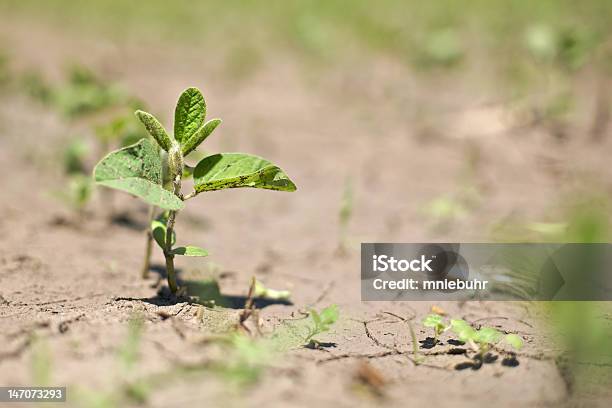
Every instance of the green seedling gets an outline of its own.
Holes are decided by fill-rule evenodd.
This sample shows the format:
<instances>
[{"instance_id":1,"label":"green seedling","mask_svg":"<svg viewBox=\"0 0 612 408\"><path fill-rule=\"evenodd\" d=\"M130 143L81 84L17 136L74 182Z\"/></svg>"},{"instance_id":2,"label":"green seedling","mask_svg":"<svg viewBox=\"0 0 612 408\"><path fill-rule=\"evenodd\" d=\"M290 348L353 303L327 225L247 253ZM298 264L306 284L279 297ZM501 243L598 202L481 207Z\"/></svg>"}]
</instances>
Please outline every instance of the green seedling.
<instances>
[{"instance_id":1,"label":"green seedling","mask_svg":"<svg viewBox=\"0 0 612 408\"><path fill-rule=\"evenodd\" d=\"M434 344L437 344L439 335L448 329L450 327L445 324L444 319L441 315L437 314L430 314L422 320L422 324L426 327L429 327L433 329L434 334L433 339Z\"/></svg>"},{"instance_id":2,"label":"green seedling","mask_svg":"<svg viewBox=\"0 0 612 408\"><path fill-rule=\"evenodd\" d=\"M69 175L76 174L87 174L87 169L86 160L90 150L86 143L85 143L80 139L75 139L69 142L63 152L63 162L64 172Z\"/></svg>"},{"instance_id":3,"label":"green seedling","mask_svg":"<svg viewBox=\"0 0 612 408\"><path fill-rule=\"evenodd\" d=\"M77 65L69 68L68 81L64 86L53 89L52 94L52 101L54 105L68 117L73 117L101 110L110 106L121 102L125 97L122 91L115 86L107 83L95 76L94 73L85 67Z\"/></svg>"},{"instance_id":4,"label":"green seedling","mask_svg":"<svg viewBox=\"0 0 612 408\"><path fill-rule=\"evenodd\" d=\"M136 314L130 317L128 328L128 333L126 338L118 353L120 362L121 362L124 373L129 373L138 361L139 352L143 330L144 322L143 316Z\"/></svg>"},{"instance_id":5,"label":"green seedling","mask_svg":"<svg viewBox=\"0 0 612 408\"><path fill-rule=\"evenodd\" d=\"M68 181L64 189L53 194L70 207L80 215L82 215L93 194L94 184L88 174L87 156L91 153L89 147L80 139L75 139L68 144L62 153L62 158L63 172L68 176Z\"/></svg>"},{"instance_id":6,"label":"green seedling","mask_svg":"<svg viewBox=\"0 0 612 408\"><path fill-rule=\"evenodd\" d=\"M58 192L54 195L57 197L80 215L83 215L84 211L92 196L94 188L91 178L82 174L74 174L69 176L69 177L66 189Z\"/></svg>"},{"instance_id":7,"label":"green seedling","mask_svg":"<svg viewBox=\"0 0 612 408\"><path fill-rule=\"evenodd\" d=\"M51 103L52 99L52 89L39 72L32 70L25 72L21 79L21 87L28 96L46 105Z\"/></svg>"},{"instance_id":8,"label":"green seedling","mask_svg":"<svg viewBox=\"0 0 612 408\"><path fill-rule=\"evenodd\" d=\"M424 214L430 218L435 229L444 229L454 222L463 218L467 215L469 211L465 204L459 198L454 195L444 195L435 198L427 203L426 204L423 209Z\"/></svg>"},{"instance_id":9,"label":"green seedling","mask_svg":"<svg viewBox=\"0 0 612 408\"><path fill-rule=\"evenodd\" d=\"M107 389L94 389L78 386L70 388L70 393L78 407L111 408L130 405L134 403L141 405L147 402L152 383L148 377L138 378L136 369L139 362L139 357L144 327L144 317L137 312L130 316L127 329L127 334L124 340L117 350L116 357L117 366L110 376L112 380Z\"/></svg>"},{"instance_id":10,"label":"green seedling","mask_svg":"<svg viewBox=\"0 0 612 408\"><path fill-rule=\"evenodd\" d=\"M51 383L52 371L52 358L48 343L46 339L37 336L33 334L32 337L31 369L33 384L37 386L47 386Z\"/></svg>"},{"instance_id":11,"label":"green seedling","mask_svg":"<svg viewBox=\"0 0 612 408\"><path fill-rule=\"evenodd\" d=\"M313 338L322 333L329 331L330 327L339 319L339 310L337 305L331 305L324 309L319 313L314 310L310 310L310 316L313 324L308 329L308 334L305 340L305 343L310 346L316 346L321 343Z\"/></svg>"},{"instance_id":12,"label":"green seedling","mask_svg":"<svg viewBox=\"0 0 612 408\"><path fill-rule=\"evenodd\" d=\"M450 328L458 337L460 341L470 346L477 354L478 359L482 360L486 354L495 346L502 341L505 342L515 349L519 350L523 345L523 341L517 334L511 334L505 335L501 332L493 328L487 327L482 327L477 330L464 320L460 319L452 319Z\"/></svg>"},{"instance_id":13,"label":"green seedling","mask_svg":"<svg viewBox=\"0 0 612 408\"><path fill-rule=\"evenodd\" d=\"M215 370L223 375L229 380L241 385L247 385L255 383L260 377L263 371L273 358L273 351L268 343L264 341L257 341L243 334L234 333L228 336L226 347L224 360L218 364L215 364Z\"/></svg>"},{"instance_id":14,"label":"green seedling","mask_svg":"<svg viewBox=\"0 0 612 408\"><path fill-rule=\"evenodd\" d=\"M118 86L106 82L97 77L93 72L85 67L76 65L69 68L67 81L60 86L50 85L38 71L31 70L24 75L21 80L23 88L32 97L47 105L57 109L66 116L72 118L82 115L97 112L112 106L123 105L131 101Z\"/></svg>"},{"instance_id":15,"label":"green seedling","mask_svg":"<svg viewBox=\"0 0 612 408\"><path fill-rule=\"evenodd\" d=\"M577 70L587 63L592 56L593 50L597 45L597 37L587 28L566 28L560 29L545 25L540 24L531 27L526 31L525 38L525 44L528 50L537 60L548 63L552 62L556 63L558 67L570 72Z\"/></svg>"},{"instance_id":16,"label":"green seedling","mask_svg":"<svg viewBox=\"0 0 612 408\"><path fill-rule=\"evenodd\" d=\"M339 247L340 251L345 252L348 246L348 225L353 214L354 200L352 184L351 180L347 179L343 193L339 213L340 240Z\"/></svg>"},{"instance_id":17,"label":"green seedling","mask_svg":"<svg viewBox=\"0 0 612 408\"><path fill-rule=\"evenodd\" d=\"M461 41L459 33L453 28L447 27L430 32L419 46L417 56L417 63L424 68L442 67L449 68L457 65L464 57L465 53L463 45Z\"/></svg>"},{"instance_id":18,"label":"green seedling","mask_svg":"<svg viewBox=\"0 0 612 408\"><path fill-rule=\"evenodd\" d=\"M413 361L415 365L418 365L424 362L425 358L419 354L419 349L416 334L410 320L406 320L406 322L408 326L411 338L413 351Z\"/></svg>"},{"instance_id":19,"label":"green seedling","mask_svg":"<svg viewBox=\"0 0 612 408\"><path fill-rule=\"evenodd\" d=\"M94 170L95 181L100 185L124 191L166 211L164 219L158 221L152 230L153 238L162 249L166 262L168 284L173 295L178 291L174 262L176 256L202 257L209 255L205 249L189 245L175 247L175 223L177 214L184 208L186 202L201 193L232 188L249 187L291 192L296 190L296 186L281 169L263 158L242 153L221 153L207 156L196 165L189 177L193 179L193 190L184 196L182 189L182 182L186 171L185 158L197 148L221 123L221 119L213 119L205 122L206 104L202 93L196 88L189 88L181 94L176 107L173 136L169 135L159 121L149 113L139 110L135 114L159 146L166 154L162 156L155 145L146 138L136 143L110 153L97 164ZM170 190L164 187L162 172L165 163L167 167L167 179L171 181Z\"/></svg>"},{"instance_id":20,"label":"green seedling","mask_svg":"<svg viewBox=\"0 0 612 408\"><path fill-rule=\"evenodd\" d=\"M122 114L115 117L107 123L96 126L95 131L96 138L102 147L104 152L108 150L110 146L123 147L131 145L139 141L140 139L149 137L147 133L132 115Z\"/></svg>"}]
</instances>

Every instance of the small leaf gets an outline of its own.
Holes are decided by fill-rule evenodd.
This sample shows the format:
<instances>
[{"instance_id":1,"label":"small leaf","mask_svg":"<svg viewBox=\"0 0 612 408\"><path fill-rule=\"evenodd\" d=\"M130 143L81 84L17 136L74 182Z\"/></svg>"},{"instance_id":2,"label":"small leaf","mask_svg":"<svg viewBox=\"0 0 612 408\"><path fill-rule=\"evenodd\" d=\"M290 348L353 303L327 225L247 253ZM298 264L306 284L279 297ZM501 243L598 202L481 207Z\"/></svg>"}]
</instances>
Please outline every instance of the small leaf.
<instances>
[{"instance_id":1,"label":"small leaf","mask_svg":"<svg viewBox=\"0 0 612 408\"><path fill-rule=\"evenodd\" d=\"M499 342L502 338L502 333L497 330L493 328L488 327L484 327L478 330L473 338L474 341L478 343L495 344Z\"/></svg>"},{"instance_id":2,"label":"small leaf","mask_svg":"<svg viewBox=\"0 0 612 408\"><path fill-rule=\"evenodd\" d=\"M333 305L329 306L321 311L320 316L322 323L326 325L331 325L335 323L339 317L339 311L337 305Z\"/></svg>"},{"instance_id":3,"label":"small leaf","mask_svg":"<svg viewBox=\"0 0 612 408\"><path fill-rule=\"evenodd\" d=\"M207 250L199 247L193 246L187 246L183 247L179 247L175 248L170 252L175 255L187 256L194 257L205 257L209 255Z\"/></svg>"},{"instance_id":4,"label":"small leaf","mask_svg":"<svg viewBox=\"0 0 612 408\"><path fill-rule=\"evenodd\" d=\"M147 130L156 141L163 150L168 151L170 150L172 144L169 136L164 128L156 118L152 115L146 112L138 110L134 113L143 124Z\"/></svg>"},{"instance_id":5,"label":"small leaf","mask_svg":"<svg viewBox=\"0 0 612 408\"><path fill-rule=\"evenodd\" d=\"M155 220L151 224L153 238L159 246L159 247L163 249L165 248L166 230L166 226L159 221Z\"/></svg>"},{"instance_id":6,"label":"small leaf","mask_svg":"<svg viewBox=\"0 0 612 408\"><path fill-rule=\"evenodd\" d=\"M167 228L167 218L163 215L157 218L151 222L151 229L153 237L162 250L165 249L166 234ZM171 239L171 245L174 245L176 241L176 234L174 230Z\"/></svg>"},{"instance_id":7,"label":"small leaf","mask_svg":"<svg viewBox=\"0 0 612 408\"><path fill-rule=\"evenodd\" d=\"M201 92L196 87L192 87L185 90L180 96L175 109L174 130L174 137L179 143L184 144L193 134L197 130L201 127L206 115L206 106L204 98Z\"/></svg>"},{"instance_id":8,"label":"small leaf","mask_svg":"<svg viewBox=\"0 0 612 408\"><path fill-rule=\"evenodd\" d=\"M509 334L504 338L505 342L512 346L514 348L518 350L520 350L523 346L523 341L521 337L515 334Z\"/></svg>"},{"instance_id":9,"label":"small leaf","mask_svg":"<svg viewBox=\"0 0 612 408\"><path fill-rule=\"evenodd\" d=\"M218 125L222 122L221 119L212 119L205 124L196 131L186 140L184 138L183 143L182 152L185 157L194 150L215 130Z\"/></svg>"},{"instance_id":10,"label":"small leaf","mask_svg":"<svg viewBox=\"0 0 612 408\"><path fill-rule=\"evenodd\" d=\"M436 328L434 327L444 326L444 324L443 317L437 314L430 314L424 318L422 322L424 326L429 327Z\"/></svg>"},{"instance_id":11,"label":"small leaf","mask_svg":"<svg viewBox=\"0 0 612 408\"><path fill-rule=\"evenodd\" d=\"M197 192L211 191L229 188L236 188L247 187L269 189L283 191L296 191L296 186L281 169L266 160L256 156L239 153L224 153L209 156L200 161L194 171L194 187Z\"/></svg>"},{"instance_id":12,"label":"small leaf","mask_svg":"<svg viewBox=\"0 0 612 408\"><path fill-rule=\"evenodd\" d=\"M98 184L130 193L141 198L148 203L169 210L179 210L183 208L183 201L161 186L162 178L162 165L158 150L146 139L141 139L138 143L112 152L101 160L94 169L94 178Z\"/></svg>"}]
</instances>

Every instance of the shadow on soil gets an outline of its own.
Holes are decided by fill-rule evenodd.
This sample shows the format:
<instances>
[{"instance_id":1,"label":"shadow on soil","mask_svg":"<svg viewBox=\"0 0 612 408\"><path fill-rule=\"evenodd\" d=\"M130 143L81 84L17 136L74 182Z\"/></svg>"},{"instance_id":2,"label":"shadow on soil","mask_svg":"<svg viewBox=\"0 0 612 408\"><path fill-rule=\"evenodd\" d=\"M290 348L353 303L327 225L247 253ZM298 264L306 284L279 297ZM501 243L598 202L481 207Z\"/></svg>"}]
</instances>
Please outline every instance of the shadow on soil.
<instances>
[{"instance_id":1,"label":"shadow on soil","mask_svg":"<svg viewBox=\"0 0 612 408\"><path fill-rule=\"evenodd\" d=\"M477 370L481 368L483 364L491 364L497 361L499 357L498 355L494 355L488 352L483 358L476 356L470 361L465 361L454 366L455 370L463 370L468 369ZM513 353L507 357L504 358L501 362L502 365L508 367L515 367L519 365L519 361Z\"/></svg>"},{"instance_id":2,"label":"shadow on soil","mask_svg":"<svg viewBox=\"0 0 612 408\"><path fill-rule=\"evenodd\" d=\"M230 295L222 294L217 280L212 278L200 280L184 280L180 278L181 270L177 269L177 279L179 286L186 289L186 294L179 296L173 295L166 286L161 287L155 296L148 298L119 298L122 300L128 300L141 301L160 306L170 306L179 303L187 302L200 304L208 306L217 306L234 309L244 309L247 300L247 296L237 295ZM292 305L292 302L285 300L273 300L261 298L254 298L254 306L259 310L271 305ZM159 264L151 265L151 271L159 275L159 279L164 280L167 278L165 267Z\"/></svg>"},{"instance_id":3,"label":"shadow on soil","mask_svg":"<svg viewBox=\"0 0 612 408\"><path fill-rule=\"evenodd\" d=\"M423 340L419 340L420 345L421 343L420 348L425 349L431 349L437 345L442 343L439 341L435 341L437 340L432 337L428 337Z\"/></svg>"}]
</instances>

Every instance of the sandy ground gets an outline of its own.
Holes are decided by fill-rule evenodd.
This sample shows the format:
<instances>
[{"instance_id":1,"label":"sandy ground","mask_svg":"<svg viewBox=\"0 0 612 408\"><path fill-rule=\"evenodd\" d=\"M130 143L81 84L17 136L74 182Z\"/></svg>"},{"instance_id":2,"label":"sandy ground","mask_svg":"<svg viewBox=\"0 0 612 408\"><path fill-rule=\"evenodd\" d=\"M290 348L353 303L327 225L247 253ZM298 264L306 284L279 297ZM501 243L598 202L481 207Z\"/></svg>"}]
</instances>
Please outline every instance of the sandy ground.
<instances>
[{"instance_id":1,"label":"sandy ground","mask_svg":"<svg viewBox=\"0 0 612 408\"><path fill-rule=\"evenodd\" d=\"M63 185L54 158L63 139L86 132L86 122L70 123L17 92L5 92L0 99L0 353L0 385L31 385L34 347L43 338L51 360L51 383L75 389L98 389L113 394L124 380L116 354L126 340L129 319L137 313L145 320L135 377L158 375L162 378L150 392L146 406L373 406L560 406L571 396L554 359L558 350L540 327L537 312L521 303L439 303L449 314L521 334L526 343L515 368L502 365L500 359L477 370L454 368L467 357L445 353L453 346L446 343L421 353L430 354L423 365L414 365L407 319L412 321L420 341L429 335L418 322L433 306L427 302L404 303L360 302L358 245L338 257L338 209L345 178L351 176L355 190L355 214L349 226L352 242L487 241L491 223L515 213L527 217L545 212L550 204L594 173L602 180L608 172L606 147L592 145L581 137L560 144L540 128L510 131L514 124L507 113L461 84L449 89L433 80L423 85L392 62L383 60L360 71L321 71L303 75L304 68L287 56L268 61L249 78L236 84L223 76L223 67L186 50L139 44L116 44L63 34L45 27L26 26L16 21L0 27L0 36L10 47L18 68L37 65L53 78L66 60L82 60L149 102L152 110L168 124L177 94L191 84L205 90L210 114L225 120L206 147L208 151L244 151L262 155L281 165L300 188L293 194L252 191L219 191L190 202L178 219L179 242L190 242L211 250L208 261L177 261L184 281L208 275L214 261L222 294L245 297L252 274L271 287L291 290L293 305L269 305L260 311L264 331L282 330L288 319L301 319L304 308L339 304L342 318L333 331L320 338L336 345L315 351L294 345L274 360L256 385L234 388L209 371L173 376L171 367L195 365L213 355L216 349L201 338L236 323L238 310L213 311L188 302L173 302L157 294L163 285L155 271L147 281L139 278L146 207L121 193L113 196L114 207L124 209L129 223L111 223L103 206L108 197L98 193L85 220L78 220L50 193ZM420 210L427 201L458 188L468 155L475 150L478 160L471 181L481 193L483 203L441 234L435 231ZM369 369L384 377L381 394L358 384ZM154 270L161 270L162 254L154 254ZM84 406L83 400L72 399L72 406Z\"/></svg>"}]
</instances>

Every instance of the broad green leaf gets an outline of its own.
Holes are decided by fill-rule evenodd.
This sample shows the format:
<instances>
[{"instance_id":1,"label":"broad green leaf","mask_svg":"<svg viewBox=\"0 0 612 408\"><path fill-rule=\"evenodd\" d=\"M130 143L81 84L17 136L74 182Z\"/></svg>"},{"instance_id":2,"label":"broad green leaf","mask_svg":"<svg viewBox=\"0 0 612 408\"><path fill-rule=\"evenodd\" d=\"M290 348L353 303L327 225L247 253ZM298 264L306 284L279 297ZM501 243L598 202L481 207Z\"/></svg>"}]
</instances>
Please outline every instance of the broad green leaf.
<instances>
[{"instance_id":1,"label":"broad green leaf","mask_svg":"<svg viewBox=\"0 0 612 408\"><path fill-rule=\"evenodd\" d=\"M202 94L197 88L192 87L185 90L180 96L175 109L174 132L174 137L179 143L183 144L190 138L193 133L201 127L204 121L206 113L206 106L204 98Z\"/></svg>"},{"instance_id":2,"label":"broad green leaf","mask_svg":"<svg viewBox=\"0 0 612 408\"><path fill-rule=\"evenodd\" d=\"M505 342L512 346L514 348L518 350L522 348L523 346L523 341L521 337L515 334L509 334L504 338Z\"/></svg>"},{"instance_id":3,"label":"broad green leaf","mask_svg":"<svg viewBox=\"0 0 612 408\"><path fill-rule=\"evenodd\" d=\"M142 198L146 202L167 210L178 210L183 208L183 201L162 187L162 163L157 149L146 139L142 139L136 144L111 152L98 163L94 169L94 177L96 182L101 185L121 190Z\"/></svg>"},{"instance_id":4,"label":"broad green leaf","mask_svg":"<svg viewBox=\"0 0 612 408\"><path fill-rule=\"evenodd\" d=\"M125 179L97 181L98 184L130 193L141 198L146 202L164 209L176 211L183 208L183 204L180 199L160 186L152 183L143 179L135 178L128 178Z\"/></svg>"},{"instance_id":5,"label":"broad green leaf","mask_svg":"<svg viewBox=\"0 0 612 408\"><path fill-rule=\"evenodd\" d=\"M193 257L203 257L208 256L208 251L202 248L194 246L187 246L183 247L179 247L175 248L171 251L174 255L188 256Z\"/></svg>"},{"instance_id":6,"label":"broad green leaf","mask_svg":"<svg viewBox=\"0 0 612 408\"><path fill-rule=\"evenodd\" d=\"M197 193L231 188L251 187L283 191L296 191L296 186L281 169L264 159L256 156L239 153L223 153L209 156L200 161L194 171L194 187Z\"/></svg>"},{"instance_id":7,"label":"broad green leaf","mask_svg":"<svg viewBox=\"0 0 612 408\"><path fill-rule=\"evenodd\" d=\"M205 124L196 131L186 140L184 138L183 143L182 152L185 157L194 150L215 130L218 125L222 122L221 119L212 119Z\"/></svg>"},{"instance_id":8,"label":"broad green leaf","mask_svg":"<svg viewBox=\"0 0 612 408\"><path fill-rule=\"evenodd\" d=\"M422 322L424 326L429 327L436 328L434 327L444 326L444 324L443 317L437 314L430 314L424 318Z\"/></svg>"},{"instance_id":9,"label":"broad green leaf","mask_svg":"<svg viewBox=\"0 0 612 408\"><path fill-rule=\"evenodd\" d=\"M162 250L165 248L166 232L167 231L166 220L163 216L151 222L151 229L153 237ZM176 241L176 234L174 230L171 239L171 245L174 245Z\"/></svg>"},{"instance_id":10,"label":"broad green leaf","mask_svg":"<svg viewBox=\"0 0 612 408\"><path fill-rule=\"evenodd\" d=\"M488 327L484 327L478 330L472 339L478 343L495 344L499 342L502 338L503 334L497 330L493 328Z\"/></svg>"},{"instance_id":11,"label":"broad green leaf","mask_svg":"<svg viewBox=\"0 0 612 408\"><path fill-rule=\"evenodd\" d=\"M134 113L143 124L147 130L156 141L163 150L168 151L172 146L171 140L163 126L160 123L154 116L146 112L138 110Z\"/></svg>"}]
</instances>

